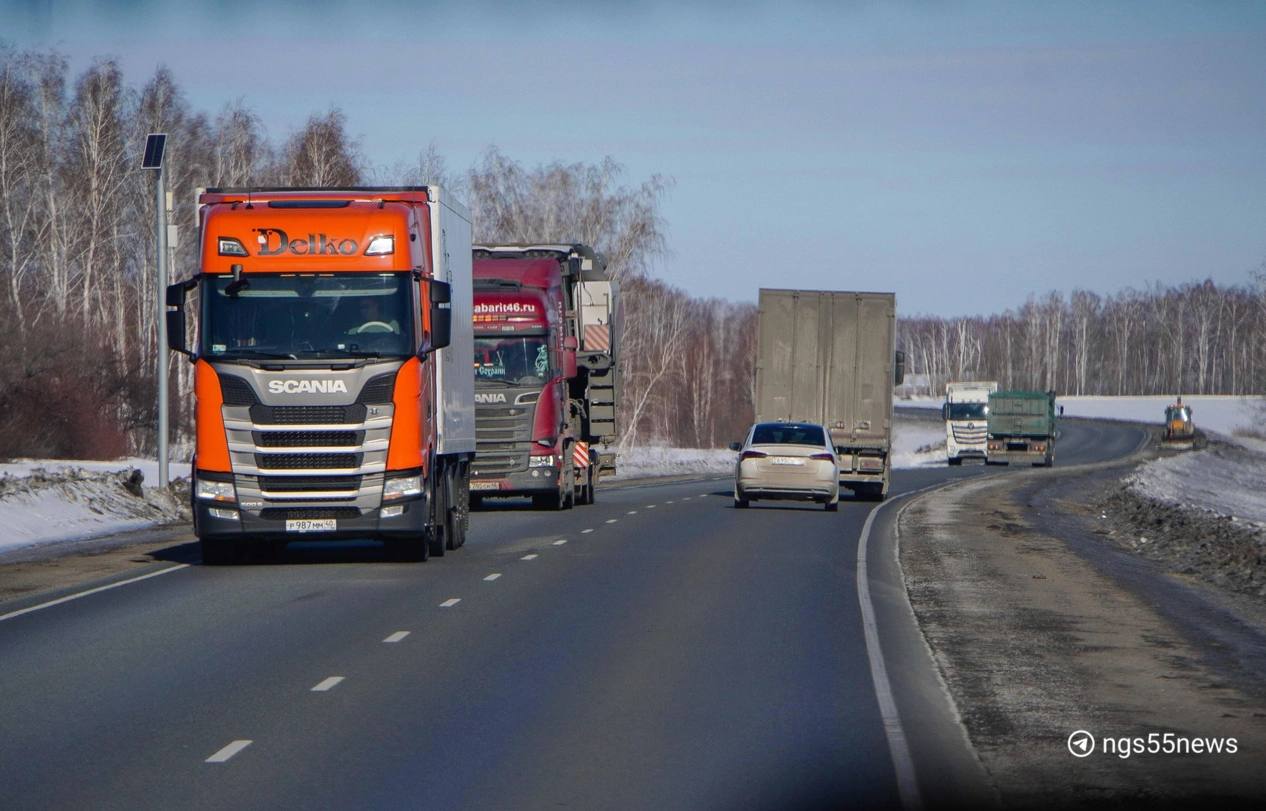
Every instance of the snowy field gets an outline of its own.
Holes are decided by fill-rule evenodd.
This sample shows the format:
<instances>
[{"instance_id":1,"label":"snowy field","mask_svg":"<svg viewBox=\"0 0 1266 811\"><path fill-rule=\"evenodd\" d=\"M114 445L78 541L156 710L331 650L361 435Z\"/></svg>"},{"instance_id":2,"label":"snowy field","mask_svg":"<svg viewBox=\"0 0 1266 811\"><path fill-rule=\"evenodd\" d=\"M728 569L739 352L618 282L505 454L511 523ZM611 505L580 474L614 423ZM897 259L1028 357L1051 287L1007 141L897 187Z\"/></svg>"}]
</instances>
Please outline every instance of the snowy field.
<instances>
[{"instance_id":1,"label":"snowy field","mask_svg":"<svg viewBox=\"0 0 1266 811\"><path fill-rule=\"evenodd\" d=\"M1184 402L1192 407L1192 415L1198 429L1215 434L1228 441L1241 441L1243 432L1256 430L1266 435L1266 398L1204 395L1184 396ZM1096 396L1074 397L1058 397L1056 403L1064 407L1064 416L1133 421L1162 425L1165 407L1173 402L1173 397L1155 396L1123 397ZM923 398L897 401L897 407L910 407L940 409L943 400Z\"/></svg>"}]
</instances>

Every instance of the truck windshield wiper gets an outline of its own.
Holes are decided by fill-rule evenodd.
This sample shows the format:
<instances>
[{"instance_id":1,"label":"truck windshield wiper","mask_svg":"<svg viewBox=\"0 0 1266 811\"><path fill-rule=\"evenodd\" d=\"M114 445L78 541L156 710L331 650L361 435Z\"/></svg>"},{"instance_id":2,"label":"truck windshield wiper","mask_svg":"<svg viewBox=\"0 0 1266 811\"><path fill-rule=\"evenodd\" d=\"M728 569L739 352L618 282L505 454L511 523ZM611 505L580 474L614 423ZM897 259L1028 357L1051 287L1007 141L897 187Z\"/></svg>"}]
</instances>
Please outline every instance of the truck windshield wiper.
<instances>
[{"instance_id":1,"label":"truck windshield wiper","mask_svg":"<svg viewBox=\"0 0 1266 811\"><path fill-rule=\"evenodd\" d=\"M262 358L275 359L297 359L296 355L289 353L284 353L272 352L250 349L235 349L231 353L227 353L217 356L217 359L232 359L236 357Z\"/></svg>"}]
</instances>

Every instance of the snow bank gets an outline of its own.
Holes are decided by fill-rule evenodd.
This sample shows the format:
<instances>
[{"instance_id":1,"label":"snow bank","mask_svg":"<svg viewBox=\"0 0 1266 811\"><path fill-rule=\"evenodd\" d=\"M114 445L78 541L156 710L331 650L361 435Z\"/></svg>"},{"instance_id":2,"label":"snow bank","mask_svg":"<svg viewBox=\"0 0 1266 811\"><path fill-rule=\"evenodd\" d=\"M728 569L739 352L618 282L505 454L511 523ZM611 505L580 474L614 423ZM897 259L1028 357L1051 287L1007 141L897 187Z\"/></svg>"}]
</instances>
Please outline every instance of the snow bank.
<instances>
[{"instance_id":1,"label":"snow bank","mask_svg":"<svg viewBox=\"0 0 1266 811\"><path fill-rule=\"evenodd\" d=\"M892 460L893 468L900 469L946 465L946 431L943 423L939 421L919 420L903 420L899 418L894 422Z\"/></svg>"},{"instance_id":2,"label":"snow bank","mask_svg":"<svg viewBox=\"0 0 1266 811\"><path fill-rule=\"evenodd\" d=\"M620 453L617 460L617 474L612 480L619 480L659 476L702 475L733 475L736 453L727 449L698 449L661 446L645 446L631 449Z\"/></svg>"},{"instance_id":3,"label":"snow bank","mask_svg":"<svg viewBox=\"0 0 1266 811\"><path fill-rule=\"evenodd\" d=\"M157 480L157 463L152 461L127 459L114 462L77 462L57 460L21 460L0 465L0 553L21 547L102 536L189 518L184 497L170 491L161 491L151 485ZM172 476L188 475L188 464L173 467Z\"/></svg>"},{"instance_id":4,"label":"snow bank","mask_svg":"<svg viewBox=\"0 0 1266 811\"><path fill-rule=\"evenodd\" d=\"M1126 481L1135 492L1162 503L1229 516L1266 527L1266 456L1249 448L1233 445L1222 445L1213 448L1157 459L1141 465Z\"/></svg>"}]
</instances>

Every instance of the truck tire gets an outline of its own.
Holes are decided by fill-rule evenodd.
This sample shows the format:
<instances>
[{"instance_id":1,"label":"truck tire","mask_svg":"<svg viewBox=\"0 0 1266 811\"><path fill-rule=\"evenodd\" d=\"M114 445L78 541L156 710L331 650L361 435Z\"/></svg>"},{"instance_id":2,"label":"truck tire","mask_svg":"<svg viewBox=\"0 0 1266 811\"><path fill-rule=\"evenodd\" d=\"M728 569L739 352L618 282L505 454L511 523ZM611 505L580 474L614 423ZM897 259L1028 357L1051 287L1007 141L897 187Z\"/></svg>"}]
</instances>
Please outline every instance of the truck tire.
<instances>
[{"instance_id":1,"label":"truck tire","mask_svg":"<svg viewBox=\"0 0 1266 811\"><path fill-rule=\"evenodd\" d=\"M430 556L437 557L443 557L448 543L449 508L450 502L449 491L451 479L446 473L441 479L435 493L437 501L434 508L434 522L429 533L427 541Z\"/></svg>"},{"instance_id":2,"label":"truck tire","mask_svg":"<svg viewBox=\"0 0 1266 811\"><path fill-rule=\"evenodd\" d=\"M838 512L838 501L829 501L824 504L824 507L827 512Z\"/></svg>"},{"instance_id":3,"label":"truck tire","mask_svg":"<svg viewBox=\"0 0 1266 811\"><path fill-rule=\"evenodd\" d=\"M203 565L230 565L240 562L242 549L237 539L204 538L199 541Z\"/></svg>"},{"instance_id":4,"label":"truck tire","mask_svg":"<svg viewBox=\"0 0 1266 811\"><path fill-rule=\"evenodd\" d=\"M949 458L948 461L949 466L961 466L963 461L961 457L955 458Z\"/></svg>"},{"instance_id":5,"label":"truck tire","mask_svg":"<svg viewBox=\"0 0 1266 811\"><path fill-rule=\"evenodd\" d=\"M468 482L460 467L458 473L454 480L454 498L452 507L448 510L449 522L447 530L447 544L449 549L457 549L464 545L469 525L469 497Z\"/></svg>"}]
</instances>

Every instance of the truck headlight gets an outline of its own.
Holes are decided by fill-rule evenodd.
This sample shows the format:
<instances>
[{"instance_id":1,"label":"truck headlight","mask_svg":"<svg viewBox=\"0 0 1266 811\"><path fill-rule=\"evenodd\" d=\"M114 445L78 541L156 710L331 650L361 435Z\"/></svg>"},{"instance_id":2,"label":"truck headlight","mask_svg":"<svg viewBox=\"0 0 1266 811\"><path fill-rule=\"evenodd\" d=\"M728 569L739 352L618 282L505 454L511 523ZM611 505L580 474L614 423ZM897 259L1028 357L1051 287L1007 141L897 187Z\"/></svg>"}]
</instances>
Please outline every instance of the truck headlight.
<instances>
[{"instance_id":1,"label":"truck headlight","mask_svg":"<svg viewBox=\"0 0 1266 811\"><path fill-rule=\"evenodd\" d=\"M233 482L212 480L197 477L196 497L200 500L232 503L236 502L235 490Z\"/></svg>"},{"instance_id":2,"label":"truck headlight","mask_svg":"<svg viewBox=\"0 0 1266 811\"><path fill-rule=\"evenodd\" d=\"M417 496L423 493L421 475L412 475L389 478L384 482L383 501L402 499Z\"/></svg>"},{"instance_id":3,"label":"truck headlight","mask_svg":"<svg viewBox=\"0 0 1266 811\"><path fill-rule=\"evenodd\" d=\"M555 463L555 457L552 455L536 456L529 456L529 468L549 467L553 467Z\"/></svg>"}]
</instances>

